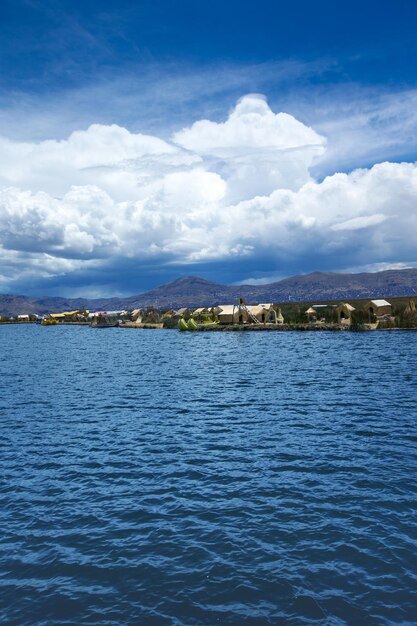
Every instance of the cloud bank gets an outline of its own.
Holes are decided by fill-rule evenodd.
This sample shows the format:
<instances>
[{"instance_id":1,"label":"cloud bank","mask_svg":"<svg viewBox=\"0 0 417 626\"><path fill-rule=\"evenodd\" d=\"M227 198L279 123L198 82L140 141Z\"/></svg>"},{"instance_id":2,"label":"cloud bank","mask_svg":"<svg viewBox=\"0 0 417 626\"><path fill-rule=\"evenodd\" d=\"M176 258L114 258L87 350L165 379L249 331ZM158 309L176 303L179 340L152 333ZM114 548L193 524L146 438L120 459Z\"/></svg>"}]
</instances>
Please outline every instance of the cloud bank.
<instances>
[{"instance_id":1,"label":"cloud bank","mask_svg":"<svg viewBox=\"0 0 417 626\"><path fill-rule=\"evenodd\" d=\"M341 269L373 264L414 264L417 260L417 164L384 162L348 173L335 173L318 182L311 174L315 164L329 150L325 137L287 113L274 113L262 95L252 94L241 98L223 123L203 119L174 133L169 142L147 134L133 133L119 126L94 124L59 141L21 142L0 138L0 286L4 292L22 278L66 276L116 264L122 259L169 266L181 266L242 260L241 275L235 279L245 279L245 264L258 258L267 259L269 270L310 271L318 268Z\"/></svg>"}]
</instances>

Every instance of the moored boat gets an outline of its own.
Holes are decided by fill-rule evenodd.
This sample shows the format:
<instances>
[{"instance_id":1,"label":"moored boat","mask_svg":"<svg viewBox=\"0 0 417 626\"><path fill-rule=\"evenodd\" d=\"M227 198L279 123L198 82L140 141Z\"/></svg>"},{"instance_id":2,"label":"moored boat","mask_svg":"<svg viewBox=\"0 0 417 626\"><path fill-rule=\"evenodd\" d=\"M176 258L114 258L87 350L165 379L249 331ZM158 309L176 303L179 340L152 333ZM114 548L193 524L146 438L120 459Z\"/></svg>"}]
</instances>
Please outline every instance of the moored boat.
<instances>
[{"instance_id":1,"label":"moored boat","mask_svg":"<svg viewBox=\"0 0 417 626\"><path fill-rule=\"evenodd\" d=\"M117 318L103 315L99 315L92 318L90 322L90 326L96 328L103 328L116 327L119 325L119 321Z\"/></svg>"},{"instance_id":2,"label":"moored boat","mask_svg":"<svg viewBox=\"0 0 417 626\"><path fill-rule=\"evenodd\" d=\"M188 330L193 331L198 329L198 326L196 322L192 317L188 322Z\"/></svg>"},{"instance_id":3,"label":"moored boat","mask_svg":"<svg viewBox=\"0 0 417 626\"><path fill-rule=\"evenodd\" d=\"M178 321L178 329L181 331L187 331L188 329L188 325L187 321L183 318L181 317Z\"/></svg>"},{"instance_id":4,"label":"moored boat","mask_svg":"<svg viewBox=\"0 0 417 626\"><path fill-rule=\"evenodd\" d=\"M178 319L178 329L181 331L193 331L201 329L204 329L204 327L217 325L217 322L213 321L206 322L199 324L192 318L189 319L188 322L183 318Z\"/></svg>"},{"instance_id":5,"label":"moored boat","mask_svg":"<svg viewBox=\"0 0 417 626\"><path fill-rule=\"evenodd\" d=\"M55 319L51 318L44 318L46 319L42 319L41 322L40 322L42 326L49 326L56 325L57 323L57 321Z\"/></svg>"}]
</instances>

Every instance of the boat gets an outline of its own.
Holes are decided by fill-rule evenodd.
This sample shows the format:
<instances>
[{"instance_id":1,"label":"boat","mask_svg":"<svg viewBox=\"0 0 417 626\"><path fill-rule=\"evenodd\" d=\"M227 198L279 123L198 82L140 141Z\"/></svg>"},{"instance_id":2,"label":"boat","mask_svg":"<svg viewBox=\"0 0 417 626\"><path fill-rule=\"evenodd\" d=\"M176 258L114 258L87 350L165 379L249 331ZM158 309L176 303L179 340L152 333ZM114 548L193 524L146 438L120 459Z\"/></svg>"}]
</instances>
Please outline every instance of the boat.
<instances>
[{"instance_id":1,"label":"boat","mask_svg":"<svg viewBox=\"0 0 417 626\"><path fill-rule=\"evenodd\" d=\"M56 325L57 323L57 321L55 319L51 318L45 318L40 322L42 326L49 326Z\"/></svg>"},{"instance_id":2,"label":"boat","mask_svg":"<svg viewBox=\"0 0 417 626\"><path fill-rule=\"evenodd\" d=\"M194 319L190 318L187 322L184 318L180 318L178 322L178 327L180 331L193 331L198 329L198 326Z\"/></svg>"},{"instance_id":3,"label":"boat","mask_svg":"<svg viewBox=\"0 0 417 626\"><path fill-rule=\"evenodd\" d=\"M188 322L183 318L178 319L178 329L181 331L193 331L197 330L202 329L209 326L211 327L217 325L217 322L213 321L206 322L198 324L193 318L189 318Z\"/></svg>"},{"instance_id":4,"label":"boat","mask_svg":"<svg viewBox=\"0 0 417 626\"><path fill-rule=\"evenodd\" d=\"M178 329L181 331L187 331L188 329L188 325L186 320L182 317L178 320Z\"/></svg>"},{"instance_id":5,"label":"boat","mask_svg":"<svg viewBox=\"0 0 417 626\"><path fill-rule=\"evenodd\" d=\"M117 318L108 316L99 315L92 318L90 322L90 327L98 328L102 328L119 327L119 321Z\"/></svg>"}]
</instances>

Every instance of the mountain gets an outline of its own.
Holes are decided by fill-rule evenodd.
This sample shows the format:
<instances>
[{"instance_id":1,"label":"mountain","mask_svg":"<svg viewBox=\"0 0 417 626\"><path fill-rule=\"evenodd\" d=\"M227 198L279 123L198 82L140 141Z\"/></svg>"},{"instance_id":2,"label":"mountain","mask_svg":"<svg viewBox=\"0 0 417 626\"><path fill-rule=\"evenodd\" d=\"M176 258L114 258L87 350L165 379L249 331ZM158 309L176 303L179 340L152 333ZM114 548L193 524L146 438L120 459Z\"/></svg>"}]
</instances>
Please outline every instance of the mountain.
<instances>
[{"instance_id":1,"label":"mountain","mask_svg":"<svg viewBox=\"0 0 417 626\"><path fill-rule=\"evenodd\" d=\"M85 308L92 310L125 309L130 310L151 305L160 308L174 308L184 306L198 306L231 303L242 297L249 303L264 302L312 301L384 297L417 296L417 269L390 270L374 273L346 274L331 272L319 272L287 278L283 280L263 285L250 285L232 286L224 285L193 276L182 277L139 295L120 298L105 298L95 299L79 298L73 299L53 297L35 298L10 294L0 295L0 315L8 315L55 312Z\"/></svg>"},{"instance_id":2,"label":"mountain","mask_svg":"<svg viewBox=\"0 0 417 626\"><path fill-rule=\"evenodd\" d=\"M155 288L148 292L137 297L142 306L149 303L157 307L199 306L215 303L229 299L231 291L233 287L212 282L196 276L185 276Z\"/></svg>"},{"instance_id":3,"label":"mountain","mask_svg":"<svg viewBox=\"0 0 417 626\"><path fill-rule=\"evenodd\" d=\"M263 285L250 285L228 286L191 276L180 278L134 298L135 306L145 306L151 304L160 308L167 307L198 306L232 302L241 297L250 302L277 302L367 298L417 295L417 269L406 269L404 270L389 270L376 273L344 274L332 272L319 272L287 278L280 281Z\"/></svg>"},{"instance_id":4,"label":"mountain","mask_svg":"<svg viewBox=\"0 0 417 626\"><path fill-rule=\"evenodd\" d=\"M294 301L327 300L385 297L396 297L417 295L417 268L399 270L389 270L373 273L348 274L331 272L317 272L305 275L291 277L278 282L265 285L259 289L258 294L278 302L284 302L290 299Z\"/></svg>"}]
</instances>

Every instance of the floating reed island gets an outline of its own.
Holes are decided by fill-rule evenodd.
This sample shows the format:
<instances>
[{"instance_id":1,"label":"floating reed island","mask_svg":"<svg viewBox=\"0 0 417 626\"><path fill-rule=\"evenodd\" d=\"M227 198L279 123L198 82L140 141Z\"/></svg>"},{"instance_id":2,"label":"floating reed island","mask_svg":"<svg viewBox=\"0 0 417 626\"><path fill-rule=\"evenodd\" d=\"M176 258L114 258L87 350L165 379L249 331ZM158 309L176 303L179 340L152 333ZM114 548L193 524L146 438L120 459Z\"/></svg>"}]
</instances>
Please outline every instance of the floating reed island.
<instances>
[{"instance_id":1,"label":"floating reed island","mask_svg":"<svg viewBox=\"0 0 417 626\"><path fill-rule=\"evenodd\" d=\"M349 302L338 302L330 301L246 304L243 299L231 304L220 304L208 307L169 309L161 309L151 306L141 309L114 311L89 311L83 308L76 311L52 312L41 316L33 314L20 314L13 317L0 317L0 323L37 323L47 327L66 325L83 325L95 328L178 329L183 332L248 331L324 331L417 329L417 299L400 297L391 299L353 300Z\"/></svg>"}]
</instances>

